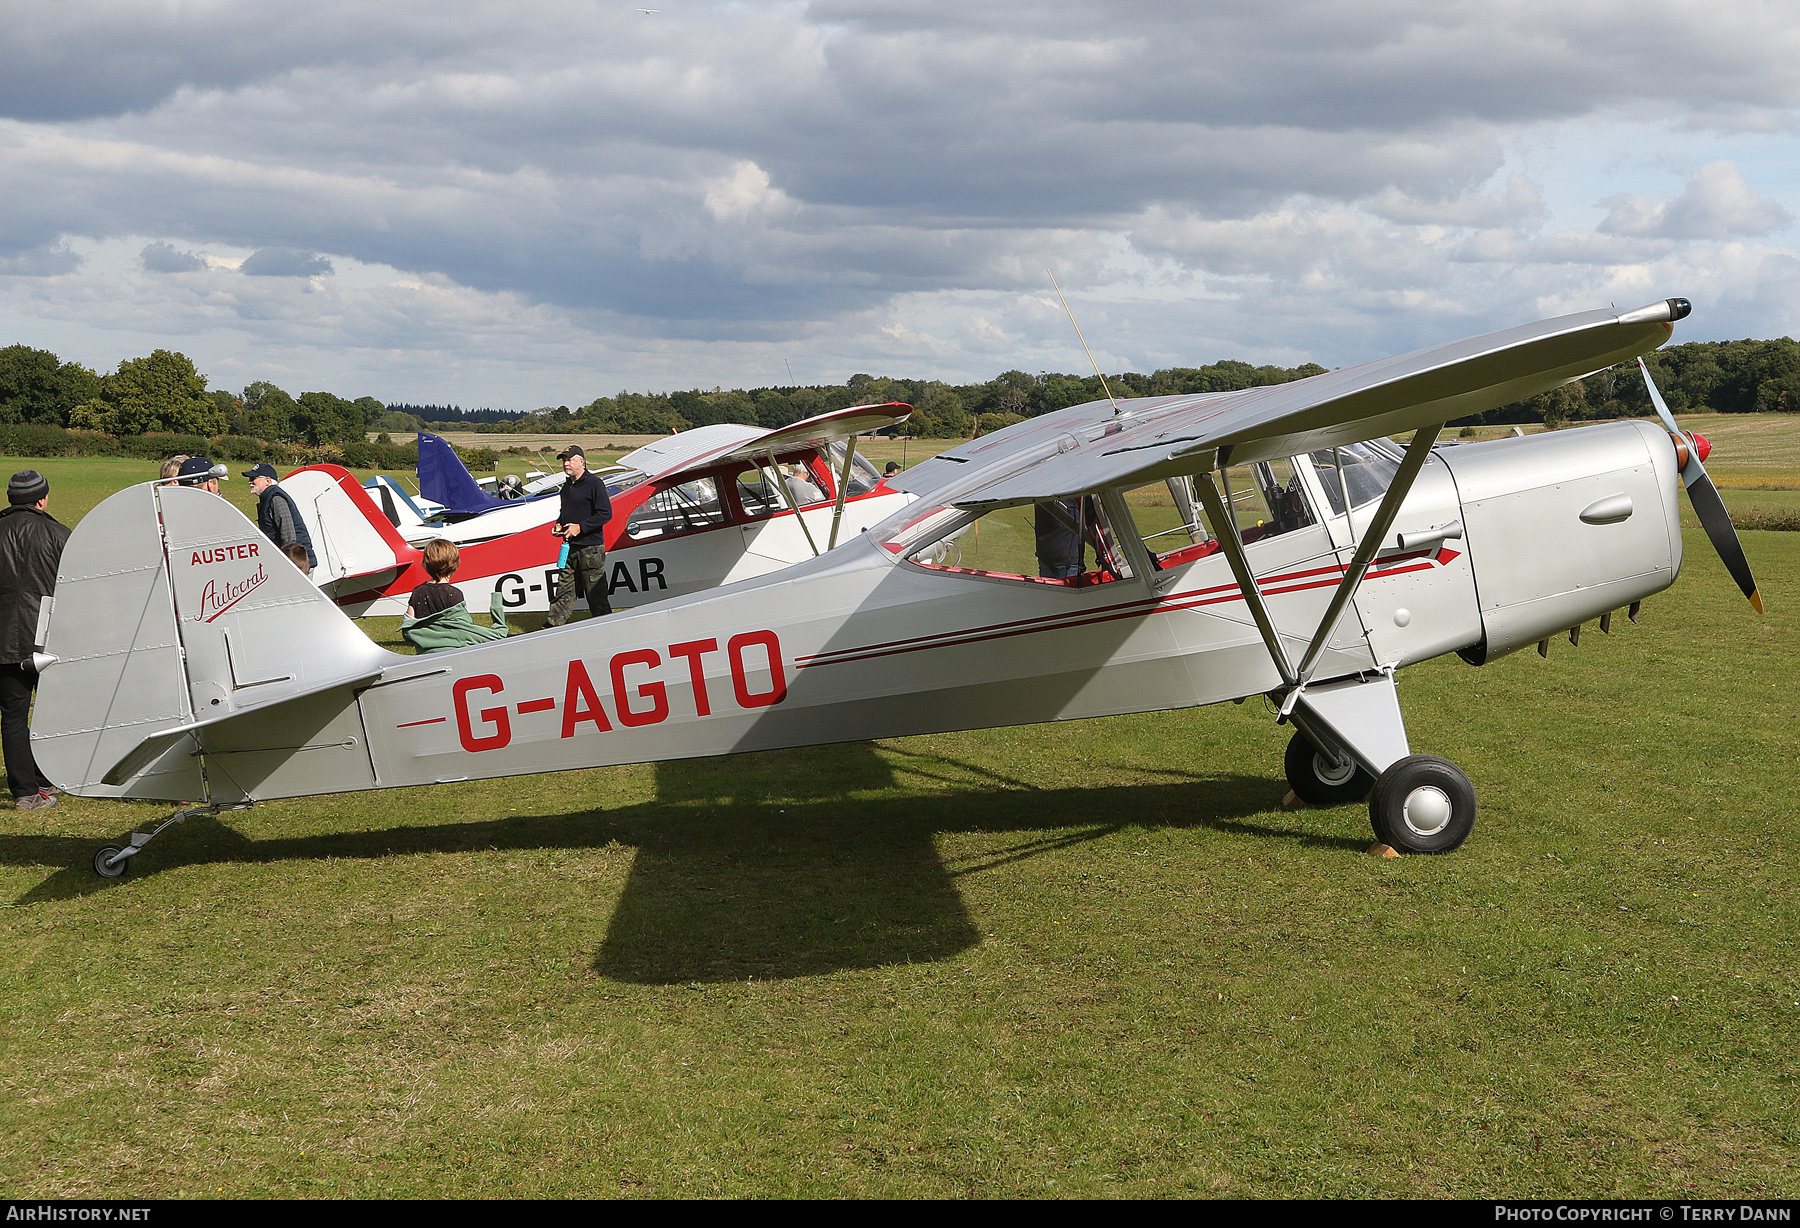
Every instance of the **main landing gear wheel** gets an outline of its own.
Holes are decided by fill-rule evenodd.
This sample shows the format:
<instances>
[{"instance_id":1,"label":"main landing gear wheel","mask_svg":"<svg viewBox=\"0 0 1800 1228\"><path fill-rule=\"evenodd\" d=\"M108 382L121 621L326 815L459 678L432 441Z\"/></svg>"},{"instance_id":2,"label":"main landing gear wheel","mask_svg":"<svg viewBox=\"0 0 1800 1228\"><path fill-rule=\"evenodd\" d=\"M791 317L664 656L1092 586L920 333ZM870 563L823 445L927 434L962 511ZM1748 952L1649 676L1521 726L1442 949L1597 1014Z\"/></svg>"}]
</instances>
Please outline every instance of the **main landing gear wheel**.
<instances>
[{"instance_id":1,"label":"main landing gear wheel","mask_svg":"<svg viewBox=\"0 0 1800 1228\"><path fill-rule=\"evenodd\" d=\"M1458 848L1472 831L1477 811L1474 789L1465 774L1454 764L1435 755L1413 755L1391 764L1377 780L1368 803L1376 839L1403 853L1446 853Z\"/></svg>"},{"instance_id":2,"label":"main landing gear wheel","mask_svg":"<svg viewBox=\"0 0 1800 1228\"><path fill-rule=\"evenodd\" d=\"M1295 794L1306 803L1318 806L1330 806L1364 800L1375 785L1375 778L1353 761L1335 765L1319 752L1303 732L1295 731L1285 754L1286 775Z\"/></svg>"},{"instance_id":3,"label":"main landing gear wheel","mask_svg":"<svg viewBox=\"0 0 1800 1228\"><path fill-rule=\"evenodd\" d=\"M125 874L131 859L124 859L108 864L110 860L123 851L119 846L106 845L100 848L94 855L93 866L97 874L105 878L116 878Z\"/></svg>"}]
</instances>

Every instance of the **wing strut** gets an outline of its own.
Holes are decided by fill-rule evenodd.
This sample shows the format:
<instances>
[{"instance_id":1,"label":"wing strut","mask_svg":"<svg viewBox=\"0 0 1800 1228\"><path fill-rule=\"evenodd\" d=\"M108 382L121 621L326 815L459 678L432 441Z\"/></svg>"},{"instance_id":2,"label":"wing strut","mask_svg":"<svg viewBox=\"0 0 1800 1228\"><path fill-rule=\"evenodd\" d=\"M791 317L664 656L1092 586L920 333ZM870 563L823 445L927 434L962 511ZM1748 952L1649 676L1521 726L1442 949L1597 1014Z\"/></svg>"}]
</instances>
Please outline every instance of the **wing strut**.
<instances>
[{"instance_id":1,"label":"wing strut","mask_svg":"<svg viewBox=\"0 0 1800 1228\"><path fill-rule=\"evenodd\" d=\"M834 549L838 540L840 524L847 497L847 484L855 457L857 436L850 436L846 441L844 462L838 475L838 486L827 550Z\"/></svg>"},{"instance_id":2,"label":"wing strut","mask_svg":"<svg viewBox=\"0 0 1800 1228\"><path fill-rule=\"evenodd\" d=\"M1287 688L1296 688L1299 681L1280 639L1244 552L1235 516L1221 497L1209 471L1195 475L1195 488L1213 525L1214 531L1271 657ZM1229 483L1222 468L1219 473L1229 497Z\"/></svg>"},{"instance_id":3,"label":"wing strut","mask_svg":"<svg viewBox=\"0 0 1800 1228\"><path fill-rule=\"evenodd\" d=\"M766 454L766 472L782 494L789 508L795 513L809 546L816 557L820 553L794 497L782 475L772 452Z\"/></svg>"},{"instance_id":4,"label":"wing strut","mask_svg":"<svg viewBox=\"0 0 1800 1228\"><path fill-rule=\"evenodd\" d=\"M1355 591L1381 547L1382 541L1397 515L1442 428L1442 424L1418 429L1408 447L1401 465L1373 519L1369 524L1301 662L1297 674L1299 684L1304 685L1335 631ZM1350 504L1345 498L1346 516L1350 515Z\"/></svg>"}]
</instances>

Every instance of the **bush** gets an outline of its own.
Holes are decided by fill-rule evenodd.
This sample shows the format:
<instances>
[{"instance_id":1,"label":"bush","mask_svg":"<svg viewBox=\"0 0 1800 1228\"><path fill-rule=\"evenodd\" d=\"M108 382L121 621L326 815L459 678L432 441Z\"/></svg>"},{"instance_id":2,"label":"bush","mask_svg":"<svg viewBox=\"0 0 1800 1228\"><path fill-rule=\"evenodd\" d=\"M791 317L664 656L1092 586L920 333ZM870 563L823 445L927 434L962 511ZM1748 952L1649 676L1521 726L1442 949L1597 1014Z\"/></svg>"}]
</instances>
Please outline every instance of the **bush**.
<instances>
[{"instance_id":1,"label":"bush","mask_svg":"<svg viewBox=\"0 0 1800 1228\"><path fill-rule=\"evenodd\" d=\"M213 437L208 443L204 454L215 460L254 463L266 460L267 447L261 440L247 436L228 436Z\"/></svg>"},{"instance_id":2,"label":"bush","mask_svg":"<svg viewBox=\"0 0 1800 1228\"><path fill-rule=\"evenodd\" d=\"M1730 517L1738 530L1783 531L1800 531L1800 509L1751 509Z\"/></svg>"},{"instance_id":3,"label":"bush","mask_svg":"<svg viewBox=\"0 0 1800 1228\"><path fill-rule=\"evenodd\" d=\"M981 414L979 422L979 430L982 435L987 435L1026 420L1025 416L1015 413L992 412Z\"/></svg>"},{"instance_id":4,"label":"bush","mask_svg":"<svg viewBox=\"0 0 1800 1228\"><path fill-rule=\"evenodd\" d=\"M81 445L95 439L105 439L116 453L117 440L92 432L71 432L55 426L31 424L7 424L0 427L0 454L34 457L107 454L97 451L84 451Z\"/></svg>"},{"instance_id":5,"label":"bush","mask_svg":"<svg viewBox=\"0 0 1800 1228\"><path fill-rule=\"evenodd\" d=\"M158 432L123 436L118 439L120 455L153 460L162 460L178 454L193 456L210 456L211 440L197 435Z\"/></svg>"}]
</instances>

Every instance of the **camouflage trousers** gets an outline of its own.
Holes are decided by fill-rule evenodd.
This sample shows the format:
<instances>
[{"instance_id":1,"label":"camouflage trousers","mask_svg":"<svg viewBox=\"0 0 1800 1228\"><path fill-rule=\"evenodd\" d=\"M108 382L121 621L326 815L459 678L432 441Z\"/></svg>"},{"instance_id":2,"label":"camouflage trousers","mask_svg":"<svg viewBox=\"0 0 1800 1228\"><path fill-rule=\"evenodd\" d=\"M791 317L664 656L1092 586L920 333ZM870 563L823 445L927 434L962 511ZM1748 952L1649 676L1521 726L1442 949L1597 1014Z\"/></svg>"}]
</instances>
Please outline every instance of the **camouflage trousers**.
<instances>
[{"instance_id":1,"label":"camouflage trousers","mask_svg":"<svg viewBox=\"0 0 1800 1228\"><path fill-rule=\"evenodd\" d=\"M596 618L612 613L607 594L606 558L604 544L585 546L571 545L567 561L557 574L557 594L551 604L546 626L559 626L568 622L573 615L577 599L585 597L590 611Z\"/></svg>"}]
</instances>

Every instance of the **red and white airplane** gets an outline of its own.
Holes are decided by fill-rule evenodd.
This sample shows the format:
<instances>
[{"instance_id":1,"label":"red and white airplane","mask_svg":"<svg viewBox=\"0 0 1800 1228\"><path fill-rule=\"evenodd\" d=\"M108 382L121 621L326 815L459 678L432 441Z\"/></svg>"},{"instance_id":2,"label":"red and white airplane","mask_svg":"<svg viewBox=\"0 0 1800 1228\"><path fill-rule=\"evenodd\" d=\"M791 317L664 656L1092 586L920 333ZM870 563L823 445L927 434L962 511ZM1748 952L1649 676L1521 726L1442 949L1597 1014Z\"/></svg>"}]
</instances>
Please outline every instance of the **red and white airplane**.
<instances>
[{"instance_id":1,"label":"red and white airplane","mask_svg":"<svg viewBox=\"0 0 1800 1228\"><path fill-rule=\"evenodd\" d=\"M614 609L625 609L768 573L814 556L891 515L914 497L889 485L856 450L856 436L907 421L911 407L892 403L845 408L774 430L731 424L702 427L652 442L597 472L608 484L614 514L606 529L609 598ZM433 439L444 457L434 459L467 485L466 506L492 505L476 514L431 515L390 482L371 491L338 465L318 465L297 470L280 482L306 520L319 562L313 578L321 590L354 617L405 614L413 588L429 580L422 563L424 543L439 536L459 545L462 565L454 579L473 610L486 610L495 591L509 612L545 611L555 597L561 539L550 533L558 514L560 478L531 483L546 490L511 501L482 493L446 443Z\"/></svg>"},{"instance_id":2,"label":"red and white airplane","mask_svg":"<svg viewBox=\"0 0 1800 1228\"><path fill-rule=\"evenodd\" d=\"M378 648L222 499L190 488L138 485L111 496L82 520L66 546L56 593L44 606L33 744L41 768L72 794L202 801L95 853L96 872L116 877L167 824L273 799L1196 706L1265 693L1293 732L1285 758L1289 785L1311 803L1366 801L1377 838L1404 852L1448 852L1467 838L1477 816L1474 786L1454 763L1410 749L1394 673L1452 651L1474 665L1601 620L1673 584L1683 559L1678 514L1682 487L1741 589L1761 608L1746 559L1703 464L1705 449L1657 404L1662 424L1622 421L1438 450L1433 446L1445 421L1522 399L1658 347L1690 308L1677 298L1632 311L1599 310L1553 319L1269 388L1077 405L964 444L902 475L916 501L834 549L779 571L552 630L419 657Z\"/></svg>"}]
</instances>

